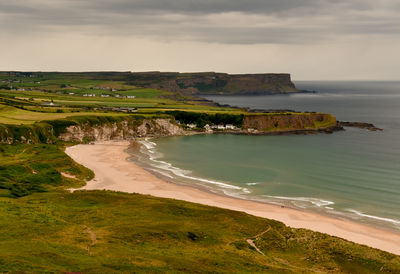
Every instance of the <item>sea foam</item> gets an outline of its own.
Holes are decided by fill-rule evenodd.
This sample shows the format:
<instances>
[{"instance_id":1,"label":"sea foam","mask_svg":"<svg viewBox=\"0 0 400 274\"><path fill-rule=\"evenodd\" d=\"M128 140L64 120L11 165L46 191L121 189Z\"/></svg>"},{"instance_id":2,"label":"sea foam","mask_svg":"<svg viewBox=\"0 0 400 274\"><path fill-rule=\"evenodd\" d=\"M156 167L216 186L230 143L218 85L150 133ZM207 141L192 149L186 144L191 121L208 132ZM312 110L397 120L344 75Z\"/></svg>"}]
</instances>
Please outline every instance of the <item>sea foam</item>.
<instances>
[{"instance_id":1,"label":"sea foam","mask_svg":"<svg viewBox=\"0 0 400 274\"><path fill-rule=\"evenodd\" d=\"M200 182L208 184L216 185L222 188L229 189L238 190L244 193L250 193L251 191L246 188L244 188L237 186L214 180L207 179L194 176L188 174L193 173L190 171L181 169L173 166L172 164L165 161L159 160L163 155L163 154L156 151L157 144L151 141L147 138L144 140L138 141L145 147L145 151L141 151L149 156L150 164L155 168L151 171L155 171L161 174L170 178L174 178L168 173L171 173L176 176L179 177L197 182ZM167 172L162 172L160 169L161 169Z\"/></svg>"},{"instance_id":2,"label":"sea foam","mask_svg":"<svg viewBox=\"0 0 400 274\"><path fill-rule=\"evenodd\" d=\"M356 210L352 209L347 209L348 212L351 212L361 217L373 219L377 220L391 223L397 225L395 226L400 226L400 220L393 219L382 217L366 214Z\"/></svg>"}]
</instances>

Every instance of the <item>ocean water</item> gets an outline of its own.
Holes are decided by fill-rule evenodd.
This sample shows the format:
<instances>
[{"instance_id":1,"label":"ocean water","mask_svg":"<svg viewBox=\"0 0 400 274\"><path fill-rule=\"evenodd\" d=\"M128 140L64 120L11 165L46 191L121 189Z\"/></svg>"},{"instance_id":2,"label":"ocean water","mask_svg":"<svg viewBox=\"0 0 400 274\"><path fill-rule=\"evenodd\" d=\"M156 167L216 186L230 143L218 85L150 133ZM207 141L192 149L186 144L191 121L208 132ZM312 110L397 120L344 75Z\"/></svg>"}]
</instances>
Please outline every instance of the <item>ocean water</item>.
<instances>
[{"instance_id":1,"label":"ocean water","mask_svg":"<svg viewBox=\"0 0 400 274\"><path fill-rule=\"evenodd\" d=\"M221 103L260 109L291 109L299 111L315 111L331 113L341 120L373 123L385 131L374 132L353 128L331 134L268 136L206 135L162 138L143 141L140 155L136 153L136 160L148 169L176 182L200 187L215 192L242 198L263 201L308 210L365 223L400 232L400 82L317 82L295 82L300 89L317 90L317 94L305 94L262 96L208 96L207 98Z\"/></svg>"}]
</instances>

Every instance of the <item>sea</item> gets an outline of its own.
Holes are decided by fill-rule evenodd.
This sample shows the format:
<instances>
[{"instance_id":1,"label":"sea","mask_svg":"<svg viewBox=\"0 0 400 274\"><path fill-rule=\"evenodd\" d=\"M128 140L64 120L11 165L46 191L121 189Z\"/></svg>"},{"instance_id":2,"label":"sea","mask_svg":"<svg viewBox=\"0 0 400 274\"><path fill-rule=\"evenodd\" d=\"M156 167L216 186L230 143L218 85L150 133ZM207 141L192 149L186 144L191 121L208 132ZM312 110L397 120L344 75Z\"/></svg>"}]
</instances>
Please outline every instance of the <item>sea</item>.
<instances>
[{"instance_id":1,"label":"sea","mask_svg":"<svg viewBox=\"0 0 400 274\"><path fill-rule=\"evenodd\" d=\"M316 91L316 93L302 93L286 95L246 96L207 96L206 98L222 104L259 109L288 109L298 111L313 111L333 114L341 121L364 122L372 123L384 131L368 131L364 129L352 128L330 134L263 136L225 135L199 135L142 140L140 150L132 152L132 160L159 176L179 184L189 185L213 192L240 198L281 205L363 223L400 233L400 82L360 81L295 81L298 89Z\"/></svg>"}]
</instances>

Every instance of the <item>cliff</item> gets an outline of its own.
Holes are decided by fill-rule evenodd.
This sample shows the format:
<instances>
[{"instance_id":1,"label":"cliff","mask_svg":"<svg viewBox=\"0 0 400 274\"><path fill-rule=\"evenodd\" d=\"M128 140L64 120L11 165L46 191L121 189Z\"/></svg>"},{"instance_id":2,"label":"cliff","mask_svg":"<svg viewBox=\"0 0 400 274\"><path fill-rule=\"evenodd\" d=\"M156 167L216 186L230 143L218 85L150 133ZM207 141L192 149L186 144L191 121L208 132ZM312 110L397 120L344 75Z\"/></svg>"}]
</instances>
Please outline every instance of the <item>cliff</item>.
<instances>
[{"instance_id":1,"label":"cliff","mask_svg":"<svg viewBox=\"0 0 400 274\"><path fill-rule=\"evenodd\" d=\"M106 117L86 116L88 117L75 117L68 119L63 119L38 123L31 125L4 125L0 124L0 143L11 144L17 143L28 144L44 143L53 144L59 141L87 142L92 141L121 140L128 140L138 137L153 136L184 135L184 130L173 122L173 118L159 118L145 119L144 117L136 116Z\"/></svg>"},{"instance_id":2,"label":"cliff","mask_svg":"<svg viewBox=\"0 0 400 274\"><path fill-rule=\"evenodd\" d=\"M171 119L145 119L138 127L134 122L122 121L118 123L107 124L92 126L87 124L70 126L66 128L65 132L59 135L57 139L64 141L72 141L76 142L93 141L122 140L126 140L133 139L137 137L154 136L184 135L183 129L175 124L171 123Z\"/></svg>"},{"instance_id":3,"label":"cliff","mask_svg":"<svg viewBox=\"0 0 400 274\"><path fill-rule=\"evenodd\" d=\"M207 72L203 73L179 73L157 72L145 72L141 73L132 73L129 81L136 85L177 92L196 95L207 94L223 94L227 95L234 94L269 94L290 93L298 91L292 81L290 74L234 74L232 75L224 73Z\"/></svg>"},{"instance_id":4,"label":"cliff","mask_svg":"<svg viewBox=\"0 0 400 274\"><path fill-rule=\"evenodd\" d=\"M242 115L213 114L185 112L174 112L168 116L164 115L159 117L146 118L141 116L92 116L72 117L65 119L41 122L30 125L0 125L0 143L11 144L16 143L29 144L42 143L53 144L59 141L78 142L117 140L130 140L138 137L155 136L171 136L188 134L182 127L175 123L175 119L187 124L194 123L202 129L205 123L217 125L233 124L239 128L233 131L226 130L221 133L250 134L300 133L321 131L331 132L342 128L337 124L335 117L328 114L312 113L291 113ZM222 132L217 129L216 133Z\"/></svg>"},{"instance_id":5,"label":"cliff","mask_svg":"<svg viewBox=\"0 0 400 274\"><path fill-rule=\"evenodd\" d=\"M245 116L243 120L243 130L247 130L248 132L252 132L256 131L260 133L281 133L290 132L297 133L295 132L319 131L330 132L342 129L337 123L336 118L330 114L314 113L285 113L287 114L275 115L253 115Z\"/></svg>"}]
</instances>

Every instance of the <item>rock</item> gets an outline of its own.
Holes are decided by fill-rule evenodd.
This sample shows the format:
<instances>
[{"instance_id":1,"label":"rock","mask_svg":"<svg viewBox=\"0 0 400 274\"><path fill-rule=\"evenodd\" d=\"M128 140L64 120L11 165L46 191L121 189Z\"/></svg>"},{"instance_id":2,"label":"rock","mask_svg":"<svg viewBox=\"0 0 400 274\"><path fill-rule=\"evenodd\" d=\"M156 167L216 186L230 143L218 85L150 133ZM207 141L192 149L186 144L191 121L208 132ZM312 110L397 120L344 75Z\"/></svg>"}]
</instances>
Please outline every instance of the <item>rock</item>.
<instances>
[{"instance_id":1,"label":"rock","mask_svg":"<svg viewBox=\"0 0 400 274\"><path fill-rule=\"evenodd\" d=\"M342 126L343 127L354 127L364 129L371 131L383 131L383 129L377 127L371 123L357 122L350 122L338 121L338 125Z\"/></svg>"},{"instance_id":2,"label":"rock","mask_svg":"<svg viewBox=\"0 0 400 274\"><path fill-rule=\"evenodd\" d=\"M66 132L61 134L58 138L64 141L75 141L79 142L88 141L97 141L120 140L130 140L136 137L157 136L182 135L185 133L182 128L172 123L170 119L145 119L140 126L135 126L134 121L129 122L127 121L123 121L116 123L92 126L87 124L67 127Z\"/></svg>"}]
</instances>

